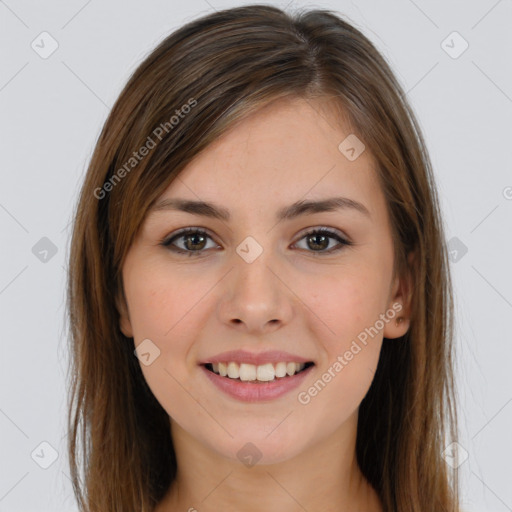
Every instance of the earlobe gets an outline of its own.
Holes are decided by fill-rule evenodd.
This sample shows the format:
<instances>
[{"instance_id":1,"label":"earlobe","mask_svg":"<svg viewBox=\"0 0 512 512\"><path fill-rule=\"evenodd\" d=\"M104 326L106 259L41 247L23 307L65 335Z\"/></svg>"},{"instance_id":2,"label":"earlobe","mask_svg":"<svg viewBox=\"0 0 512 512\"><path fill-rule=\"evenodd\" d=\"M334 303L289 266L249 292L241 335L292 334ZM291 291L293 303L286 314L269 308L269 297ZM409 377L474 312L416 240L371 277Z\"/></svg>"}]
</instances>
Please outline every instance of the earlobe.
<instances>
[{"instance_id":1,"label":"earlobe","mask_svg":"<svg viewBox=\"0 0 512 512\"><path fill-rule=\"evenodd\" d=\"M404 314L401 312L387 323L382 334L385 338L392 339L398 338L404 336L407 332L410 326L409 318L402 316Z\"/></svg>"},{"instance_id":2,"label":"earlobe","mask_svg":"<svg viewBox=\"0 0 512 512\"><path fill-rule=\"evenodd\" d=\"M129 338L133 338L133 332L127 306L126 301L123 296L122 298L118 295L116 298L116 306L119 313L119 327L124 336Z\"/></svg>"},{"instance_id":3,"label":"earlobe","mask_svg":"<svg viewBox=\"0 0 512 512\"><path fill-rule=\"evenodd\" d=\"M128 338L133 338L133 333L129 319L125 317L121 317L120 320L120 329L124 336Z\"/></svg>"},{"instance_id":4,"label":"earlobe","mask_svg":"<svg viewBox=\"0 0 512 512\"><path fill-rule=\"evenodd\" d=\"M414 253L408 254L408 266L403 276L396 276L392 290L391 299L387 310L395 312L394 316L388 315L389 319L384 329L383 334L385 338L392 339L401 337L406 334L410 327L411 307L413 284L413 274L412 270L414 263Z\"/></svg>"}]
</instances>

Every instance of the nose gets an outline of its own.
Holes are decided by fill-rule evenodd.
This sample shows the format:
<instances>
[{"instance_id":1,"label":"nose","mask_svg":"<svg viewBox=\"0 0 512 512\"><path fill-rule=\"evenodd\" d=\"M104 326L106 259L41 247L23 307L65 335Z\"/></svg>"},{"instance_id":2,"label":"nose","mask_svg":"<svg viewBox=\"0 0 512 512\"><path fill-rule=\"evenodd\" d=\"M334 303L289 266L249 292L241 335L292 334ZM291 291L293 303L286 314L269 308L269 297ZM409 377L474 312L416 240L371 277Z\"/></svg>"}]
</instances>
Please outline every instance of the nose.
<instances>
[{"instance_id":1,"label":"nose","mask_svg":"<svg viewBox=\"0 0 512 512\"><path fill-rule=\"evenodd\" d=\"M224 281L224 289L220 295L221 299L218 308L218 316L223 323L246 333L261 334L275 330L290 322L293 315L293 305L294 295L283 271L270 256L270 251L265 250L260 256L250 263L237 255L234 258L234 266Z\"/></svg>"}]
</instances>

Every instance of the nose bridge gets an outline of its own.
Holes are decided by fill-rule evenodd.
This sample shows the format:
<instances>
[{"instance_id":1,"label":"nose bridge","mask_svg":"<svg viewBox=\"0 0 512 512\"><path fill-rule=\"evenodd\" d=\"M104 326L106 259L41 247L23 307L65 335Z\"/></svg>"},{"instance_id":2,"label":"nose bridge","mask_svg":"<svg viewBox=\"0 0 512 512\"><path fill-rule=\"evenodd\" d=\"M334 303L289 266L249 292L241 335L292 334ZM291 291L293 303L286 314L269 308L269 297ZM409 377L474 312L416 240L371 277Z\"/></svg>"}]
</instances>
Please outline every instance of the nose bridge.
<instances>
[{"instance_id":1,"label":"nose bridge","mask_svg":"<svg viewBox=\"0 0 512 512\"><path fill-rule=\"evenodd\" d=\"M279 284L271 268L276 266L275 250L268 241L268 236L266 239L265 247L254 236L247 236L236 248L234 257L235 269L234 275L236 292L250 293L248 295L255 295L261 293L274 295L275 289ZM262 236L257 237L262 241ZM267 296L267 300L271 297Z\"/></svg>"},{"instance_id":2,"label":"nose bridge","mask_svg":"<svg viewBox=\"0 0 512 512\"><path fill-rule=\"evenodd\" d=\"M291 306L286 287L278 276L279 270L278 260L275 249L268 242L266 247L261 243L257 241L255 236L248 236L236 247L233 256L233 263L234 267L228 279L228 291L222 303L221 314L225 322L242 322L250 329L261 329L269 322L278 320L284 322L288 321L291 310ZM269 240L268 235L265 240Z\"/></svg>"}]
</instances>

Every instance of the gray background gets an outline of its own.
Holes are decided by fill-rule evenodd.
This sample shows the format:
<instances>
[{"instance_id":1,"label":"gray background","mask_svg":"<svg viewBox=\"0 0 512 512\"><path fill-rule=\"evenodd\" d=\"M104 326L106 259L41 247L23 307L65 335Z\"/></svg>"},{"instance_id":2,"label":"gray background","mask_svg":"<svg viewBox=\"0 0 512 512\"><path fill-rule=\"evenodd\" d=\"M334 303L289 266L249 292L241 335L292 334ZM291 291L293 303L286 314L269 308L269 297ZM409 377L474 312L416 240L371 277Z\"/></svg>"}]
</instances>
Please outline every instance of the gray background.
<instances>
[{"instance_id":1,"label":"gray background","mask_svg":"<svg viewBox=\"0 0 512 512\"><path fill-rule=\"evenodd\" d=\"M0 0L0 130L1 152L0 222L2 235L0 278L1 343L0 372L0 512L76 510L70 487L65 435L67 350L64 325L65 275L72 209L100 128L126 80L145 55L176 27L204 13L251 2L189 0L183 5L161 0L142 2L114 0L30 1ZM462 446L469 457L459 466L465 511L512 511L512 440L512 393L511 362L512 276L510 271L512 220L511 124L512 118L512 0L466 2L413 0L351 2L339 0L319 3L293 2L293 6L326 7L337 10L366 34L391 63L420 121L429 148L438 183L448 239L453 250L451 263L456 295L457 352ZM58 44L58 49L45 59L40 54L51 49L51 38L39 35L46 30ZM466 40L469 46L460 56ZM289 2L276 2L282 8Z\"/></svg>"}]
</instances>

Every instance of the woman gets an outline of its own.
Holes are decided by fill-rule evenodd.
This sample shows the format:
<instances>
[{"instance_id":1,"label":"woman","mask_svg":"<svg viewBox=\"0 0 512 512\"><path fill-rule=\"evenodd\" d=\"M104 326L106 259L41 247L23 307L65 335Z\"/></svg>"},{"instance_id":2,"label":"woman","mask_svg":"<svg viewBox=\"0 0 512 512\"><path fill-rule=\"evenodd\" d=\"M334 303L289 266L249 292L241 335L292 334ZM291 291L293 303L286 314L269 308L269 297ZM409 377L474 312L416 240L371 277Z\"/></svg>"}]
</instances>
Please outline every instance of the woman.
<instances>
[{"instance_id":1,"label":"woman","mask_svg":"<svg viewBox=\"0 0 512 512\"><path fill-rule=\"evenodd\" d=\"M459 510L457 474L449 472L441 454L457 434L452 366L452 293L442 222L432 170L419 126L389 66L368 39L333 12L313 9L292 16L274 7L253 5L216 12L191 22L167 37L139 66L118 98L98 140L77 205L70 255L68 299L72 357L69 426L69 452L74 490L82 511L266 510L439 512Z\"/></svg>"}]
</instances>

